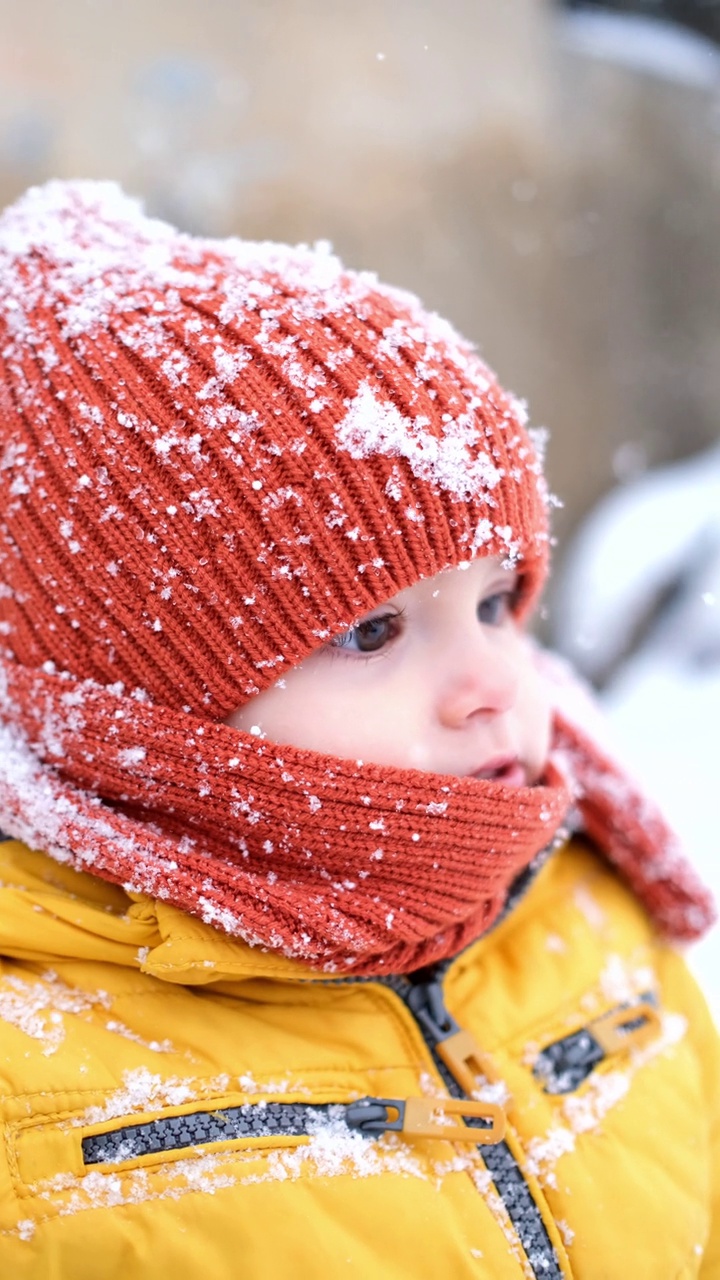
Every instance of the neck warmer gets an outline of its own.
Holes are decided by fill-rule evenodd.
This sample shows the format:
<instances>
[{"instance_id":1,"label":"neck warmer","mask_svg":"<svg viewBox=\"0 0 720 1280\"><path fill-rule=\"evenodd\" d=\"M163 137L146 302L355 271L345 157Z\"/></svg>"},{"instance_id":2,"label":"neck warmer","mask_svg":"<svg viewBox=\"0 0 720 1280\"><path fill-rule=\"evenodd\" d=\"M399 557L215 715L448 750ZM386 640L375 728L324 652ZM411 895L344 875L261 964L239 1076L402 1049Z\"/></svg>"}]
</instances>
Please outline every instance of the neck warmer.
<instances>
[{"instance_id":1,"label":"neck warmer","mask_svg":"<svg viewBox=\"0 0 720 1280\"><path fill-rule=\"evenodd\" d=\"M514 880L552 845L573 800L587 832L628 881L663 930L675 939L697 937L712 919L711 901L685 862L662 819L590 740L561 718L556 721L553 756L540 786L517 788L495 782L374 766L264 742L231 728L126 695L120 685L111 688L0 663L0 711L7 722L0 745L0 824L7 833L129 890L158 897L227 933L331 973L367 975L410 971L448 957L488 930L501 914Z\"/></svg>"}]
</instances>

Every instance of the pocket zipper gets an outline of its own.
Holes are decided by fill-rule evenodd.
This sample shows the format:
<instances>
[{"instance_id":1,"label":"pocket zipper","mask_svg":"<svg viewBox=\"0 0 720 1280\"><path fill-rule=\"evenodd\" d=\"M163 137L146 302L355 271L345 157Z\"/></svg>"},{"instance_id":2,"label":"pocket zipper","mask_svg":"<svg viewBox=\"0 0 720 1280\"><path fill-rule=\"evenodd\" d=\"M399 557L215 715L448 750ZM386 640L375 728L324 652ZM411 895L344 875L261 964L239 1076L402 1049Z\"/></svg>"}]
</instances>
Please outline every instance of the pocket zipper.
<instances>
[{"instance_id":1,"label":"pocket zipper","mask_svg":"<svg viewBox=\"0 0 720 1280\"><path fill-rule=\"evenodd\" d=\"M640 1048L657 1035L660 1028L660 1020L654 996L645 992L635 1004L623 1003L580 1029L546 1045L539 1054L533 1067L533 1075L542 1085L545 1092L552 1095L559 1095L575 1092L601 1063L615 1053Z\"/></svg>"},{"instance_id":2,"label":"pocket zipper","mask_svg":"<svg viewBox=\"0 0 720 1280\"><path fill-rule=\"evenodd\" d=\"M87 1165L122 1162L145 1156L242 1139L309 1136L317 1130L317 1122L324 1117L343 1120L350 1128L369 1138L390 1131L409 1137L476 1143L492 1141L503 1120L502 1109L494 1104L471 1100L418 1097L399 1099L366 1097L350 1103L307 1104L303 1103L263 1102L169 1116L87 1136L82 1139L83 1162ZM481 1130L468 1128L461 1122L463 1118L482 1126Z\"/></svg>"}]
</instances>

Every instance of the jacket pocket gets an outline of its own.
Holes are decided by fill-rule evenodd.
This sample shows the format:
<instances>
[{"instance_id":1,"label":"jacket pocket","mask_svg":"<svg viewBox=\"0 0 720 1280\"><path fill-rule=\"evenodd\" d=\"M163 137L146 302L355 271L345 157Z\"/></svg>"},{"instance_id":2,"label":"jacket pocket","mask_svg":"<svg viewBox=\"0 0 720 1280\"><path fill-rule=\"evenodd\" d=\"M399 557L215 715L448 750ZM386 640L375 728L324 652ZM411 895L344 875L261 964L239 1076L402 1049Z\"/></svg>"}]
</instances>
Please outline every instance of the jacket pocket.
<instances>
[{"instance_id":1,"label":"jacket pocket","mask_svg":"<svg viewBox=\"0 0 720 1280\"><path fill-rule=\"evenodd\" d=\"M160 1114L116 1117L89 1124L72 1115L50 1121L22 1121L8 1130L19 1189L42 1183L49 1185L52 1179L142 1169L149 1173L185 1158L213 1154L258 1155L282 1148L289 1149L323 1136L350 1139L371 1147L385 1133L414 1143L416 1139L470 1144L496 1141L499 1108L493 1104L463 1099L420 1097L392 1098L364 1097L340 1101L260 1100L233 1104L224 1099L186 1105Z\"/></svg>"},{"instance_id":2,"label":"jacket pocket","mask_svg":"<svg viewBox=\"0 0 720 1280\"><path fill-rule=\"evenodd\" d=\"M286 1145L306 1139L344 1112L346 1105L333 1102L268 1101L262 1100L231 1105L222 1098L215 1104L207 1100L158 1114L117 1117L94 1124L82 1123L82 1117L70 1113L50 1121L24 1121L8 1127L6 1136L19 1189L62 1176L82 1176L95 1169L99 1171L144 1166L148 1171L171 1160L224 1147L238 1150Z\"/></svg>"},{"instance_id":3,"label":"jacket pocket","mask_svg":"<svg viewBox=\"0 0 720 1280\"><path fill-rule=\"evenodd\" d=\"M539 1053L533 1066L533 1075L547 1094L560 1095L575 1092L600 1065L618 1054L643 1047L659 1034L660 1023L655 996L651 993L644 993L636 1002L621 1004L577 1030L547 1044Z\"/></svg>"}]
</instances>

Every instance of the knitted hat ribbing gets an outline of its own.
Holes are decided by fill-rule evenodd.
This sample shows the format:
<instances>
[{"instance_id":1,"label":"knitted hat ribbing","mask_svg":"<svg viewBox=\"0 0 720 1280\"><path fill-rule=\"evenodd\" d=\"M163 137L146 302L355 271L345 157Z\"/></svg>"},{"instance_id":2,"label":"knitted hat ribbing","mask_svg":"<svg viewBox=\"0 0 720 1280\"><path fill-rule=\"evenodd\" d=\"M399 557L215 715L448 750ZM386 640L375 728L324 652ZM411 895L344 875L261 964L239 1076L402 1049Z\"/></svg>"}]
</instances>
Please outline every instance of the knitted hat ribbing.
<instances>
[{"instance_id":1,"label":"knitted hat ribbing","mask_svg":"<svg viewBox=\"0 0 720 1280\"><path fill-rule=\"evenodd\" d=\"M328 638L409 584L478 554L501 554L519 562L526 609L542 587L547 558L545 489L521 409L447 323L423 311L412 295L380 286L372 275L347 271L326 249L200 240L149 218L111 183L54 183L31 191L0 218L0 277L5 300L0 318L0 473L5 496L0 531L0 652L29 669L48 663L77 677L144 690L153 700L220 719Z\"/></svg>"}]
</instances>

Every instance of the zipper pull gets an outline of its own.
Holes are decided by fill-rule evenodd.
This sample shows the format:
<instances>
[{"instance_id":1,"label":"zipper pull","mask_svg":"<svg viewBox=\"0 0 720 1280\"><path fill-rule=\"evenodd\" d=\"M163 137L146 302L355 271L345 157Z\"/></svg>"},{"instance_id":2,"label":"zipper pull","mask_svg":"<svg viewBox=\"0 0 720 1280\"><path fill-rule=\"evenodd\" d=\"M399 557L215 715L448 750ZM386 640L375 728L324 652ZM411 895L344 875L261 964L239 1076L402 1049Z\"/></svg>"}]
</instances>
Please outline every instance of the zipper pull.
<instances>
[{"instance_id":1,"label":"zipper pull","mask_svg":"<svg viewBox=\"0 0 720 1280\"><path fill-rule=\"evenodd\" d=\"M624 1004L599 1017L585 1026L545 1046L537 1056L532 1075L541 1082L545 1092L554 1095L570 1093L578 1089L595 1068L611 1055L641 1048L658 1035L661 1029L661 1021L652 995L647 994L631 1005Z\"/></svg>"},{"instance_id":2,"label":"zipper pull","mask_svg":"<svg viewBox=\"0 0 720 1280\"><path fill-rule=\"evenodd\" d=\"M470 1096L483 1081L494 1083L498 1081L498 1076L485 1057L471 1034L460 1027L445 1006L442 986L438 979L428 983L419 983L412 986L407 998L408 1005L455 1081Z\"/></svg>"},{"instance_id":3,"label":"zipper pull","mask_svg":"<svg viewBox=\"0 0 720 1280\"><path fill-rule=\"evenodd\" d=\"M496 1144L502 1140L505 1130L505 1114L497 1104L448 1098L412 1097L403 1100L366 1097L346 1106L345 1119L348 1126L367 1136L389 1132L397 1132L409 1137L430 1138L479 1144ZM451 1115L484 1123L470 1127L462 1123L452 1123Z\"/></svg>"},{"instance_id":4,"label":"zipper pull","mask_svg":"<svg viewBox=\"0 0 720 1280\"><path fill-rule=\"evenodd\" d=\"M657 1010L647 997L643 997L636 1003L630 1006L622 1006L599 1018L590 1023L587 1028L606 1055L621 1051L640 1048L656 1037L661 1029L661 1020Z\"/></svg>"}]
</instances>

